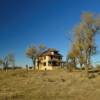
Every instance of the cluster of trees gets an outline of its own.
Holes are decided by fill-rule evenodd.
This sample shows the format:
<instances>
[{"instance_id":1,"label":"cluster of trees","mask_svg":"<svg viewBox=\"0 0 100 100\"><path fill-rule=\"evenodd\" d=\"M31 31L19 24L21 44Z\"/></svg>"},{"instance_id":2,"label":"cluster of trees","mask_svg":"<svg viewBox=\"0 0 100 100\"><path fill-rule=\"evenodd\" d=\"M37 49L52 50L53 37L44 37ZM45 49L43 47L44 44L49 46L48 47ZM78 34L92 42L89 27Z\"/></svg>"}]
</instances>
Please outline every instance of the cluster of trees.
<instances>
[{"instance_id":1,"label":"cluster of trees","mask_svg":"<svg viewBox=\"0 0 100 100\"><path fill-rule=\"evenodd\" d=\"M74 66L70 66L69 70L70 69L72 69L71 67L75 67L74 68L78 66L76 65L80 65L81 69L83 66L86 70L87 73L88 71L88 69L91 65L91 56L96 53L96 49L95 38L96 35L100 29L100 16L95 16L94 14L90 13L84 13L83 15L82 13L82 18L80 23L76 26L78 27L75 27L74 34L74 39L72 43L71 49L69 53L67 58L67 62L73 65Z\"/></svg>"},{"instance_id":2,"label":"cluster of trees","mask_svg":"<svg viewBox=\"0 0 100 100\"><path fill-rule=\"evenodd\" d=\"M28 48L27 49L26 53L27 57L31 59L33 64L33 68L35 69L36 62L36 58L43 52L48 48L43 44L41 44L38 46L32 45ZM10 53L7 55L2 59L0 57L0 66L2 66L4 70L6 70L10 68L14 69L18 68L15 66L15 58L14 54ZM22 67L17 67L20 68Z\"/></svg>"},{"instance_id":3,"label":"cluster of trees","mask_svg":"<svg viewBox=\"0 0 100 100\"><path fill-rule=\"evenodd\" d=\"M34 70L35 68L36 62L36 58L43 52L48 48L43 44L41 44L38 46L33 45L29 47L26 51L26 53L27 57L31 59L33 64Z\"/></svg>"},{"instance_id":4,"label":"cluster of trees","mask_svg":"<svg viewBox=\"0 0 100 100\"><path fill-rule=\"evenodd\" d=\"M2 59L0 59L0 65L2 65L4 70L6 70L10 67L12 67L13 70L15 66L15 56L11 53L9 54Z\"/></svg>"}]
</instances>

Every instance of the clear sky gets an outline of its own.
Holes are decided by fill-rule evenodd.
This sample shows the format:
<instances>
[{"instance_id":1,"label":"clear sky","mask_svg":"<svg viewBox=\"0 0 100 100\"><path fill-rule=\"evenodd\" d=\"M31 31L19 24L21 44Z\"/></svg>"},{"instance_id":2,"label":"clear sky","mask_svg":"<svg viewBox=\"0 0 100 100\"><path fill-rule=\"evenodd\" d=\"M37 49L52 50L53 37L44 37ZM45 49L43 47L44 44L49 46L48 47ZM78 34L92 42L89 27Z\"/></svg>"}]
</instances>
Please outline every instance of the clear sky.
<instances>
[{"instance_id":1,"label":"clear sky","mask_svg":"<svg viewBox=\"0 0 100 100\"><path fill-rule=\"evenodd\" d=\"M20 65L31 64L31 60L27 58L25 54L26 48L32 44L40 45L38 44L43 43L48 47L55 48L59 50L60 52L64 57L64 60L70 47L70 42L67 37L70 37L71 39L71 35L70 33L75 25L80 21L80 15L84 12L88 11L93 12L97 14L100 14L100 0L0 0L0 57L2 57L6 55L7 53L12 52L15 54L16 60L17 65ZM99 47L100 40L99 39L100 35L97 36L97 40L96 42ZM100 58L95 56L94 59L98 59Z\"/></svg>"}]
</instances>

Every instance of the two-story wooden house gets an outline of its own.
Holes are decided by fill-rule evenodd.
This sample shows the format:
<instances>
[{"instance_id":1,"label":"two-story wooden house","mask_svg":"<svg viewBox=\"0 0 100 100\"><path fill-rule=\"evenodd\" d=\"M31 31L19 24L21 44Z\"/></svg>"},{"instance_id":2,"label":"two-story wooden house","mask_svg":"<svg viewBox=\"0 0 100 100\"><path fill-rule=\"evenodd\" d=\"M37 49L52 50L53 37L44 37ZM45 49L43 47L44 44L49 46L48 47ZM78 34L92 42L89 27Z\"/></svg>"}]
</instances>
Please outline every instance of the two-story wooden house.
<instances>
[{"instance_id":1,"label":"two-story wooden house","mask_svg":"<svg viewBox=\"0 0 100 100\"><path fill-rule=\"evenodd\" d=\"M60 54L58 50L49 48L49 49L40 54L36 60L36 68L40 70L52 70L53 68L60 67L62 62L62 55Z\"/></svg>"}]
</instances>

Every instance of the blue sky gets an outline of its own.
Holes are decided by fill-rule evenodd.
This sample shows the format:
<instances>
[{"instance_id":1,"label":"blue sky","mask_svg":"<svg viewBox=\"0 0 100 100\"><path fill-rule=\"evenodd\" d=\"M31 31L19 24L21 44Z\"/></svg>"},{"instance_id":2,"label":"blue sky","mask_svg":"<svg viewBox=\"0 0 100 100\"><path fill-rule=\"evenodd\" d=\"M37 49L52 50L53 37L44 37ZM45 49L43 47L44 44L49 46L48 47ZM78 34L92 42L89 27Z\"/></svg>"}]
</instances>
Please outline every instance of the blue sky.
<instances>
[{"instance_id":1,"label":"blue sky","mask_svg":"<svg viewBox=\"0 0 100 100\"><path fill-rule=\"evenodd\" d=\"M80 20L80 15L84 12L88 12L86 11L92 12L96 14L100 14L100 0L0 0L0 58L8 54L6 53L12 52L15 54L16 60L16 64L19 65L31 64L31 60L27 58L25 54L26 48L32 44L40 45L38 44L43 43L48 47L55 48L59 50L62 54L64 57L65 60L66 55L70 48L70 42L67 37L70 37L71 39L71 34L70 34L73 29L73 28ZM100 48L100 42L99 38L100 36L99 34L96 38L97 40L96 42L98 47ZM99 60L99 56L95 56L94 58L95 60Z\"/></svg>"}]
</instances>

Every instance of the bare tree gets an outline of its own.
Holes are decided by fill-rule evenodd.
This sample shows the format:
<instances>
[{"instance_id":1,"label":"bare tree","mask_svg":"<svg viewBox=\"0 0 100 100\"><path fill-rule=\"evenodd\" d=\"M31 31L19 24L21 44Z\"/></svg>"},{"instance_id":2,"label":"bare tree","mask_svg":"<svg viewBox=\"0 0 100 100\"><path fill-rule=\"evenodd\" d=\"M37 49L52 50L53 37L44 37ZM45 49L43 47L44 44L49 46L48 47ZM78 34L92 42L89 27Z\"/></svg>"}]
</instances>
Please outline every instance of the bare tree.
<instances>
[{"instance_id":1,"label":"bare tree","mask_svg":"<svg viewBox=\"0 0 100 100\"><path fill-rule=\"evenodd\" d=\"M35 65L37 54L37 50L36 46L33 45L27 49L26 54L31 60L32 58L33 65L35 70Z\"/></svg>"},{"instance_id":2,"label":"bare tree","mask_svg":"<svg viewBox=\"0 0 100 100\"><path fill-rule=\"evenodd\" d=\"M37 47L34 45L33 45L27 49L26 54L29 58L31 58L33 63L34 69L35 70L36 65L36 61L39 55L46 50L47 47L43 44L41 44ZM39 70L39 61L37 61L37 64Z\"/></svg>"},{"instance_id":3,"label":"bare tree","mask_svg":"<svg viewBox=\"0 0 100 100\"><path fill-rule=\"evenodd\" d=\"M4 57L3 62L3 69L7 70L9 67L10 66L12 66L14 70L15 64L15 58L13 54L11 53L8 54L8 55Z\"/></svg>"},{"instance_id":4,"label":"bare tree","mask_svg":"<svg viewBox=\"0 0 100 100\"><path fill-rule=\"evenodd\" d=\"M11 65L14 70L15 66L15 58L14 54L10 53L11 54L8 54L9 65Z\"/></svg>"},{"instance_id":5,"label":"bare tree","mask_svg":"<svg viewBox=\"0 0 100 100\"><path fill-rule=\"evenodd\" d=\"M86 13L82 14L82 19L79 25L75 28L74 41L72 44L72 46L71 53L72 51L74 55L78 64L79 63L80 63L81 68L84 64L87 75L88 73L88 69L91 64L91 56L96 53L95 37L95 36L98 32L100 29L100 17L96 16L95 16L91 13L87 12L89 13Z\"/></svg>"},{"instance_id":6,"label":"bare tree","mask_svg":"<svg viewBox=\"0 0 100 100\"><path fill-rule=\"evenodd\" d=\"M1 58L0 60L0 66L4 65L3 64L3 60Z\"/></svg>"},{"instance_id":7,"label":"bare tree","mask_svg":"<svg viewBox=\"0 0 100 100\"><path fill-rule=\"evenodd\" d=\"M46 50L47 48L44 44L40 44L38 48L38 53L40 54Z\"/></svg>"}]
</instances>

